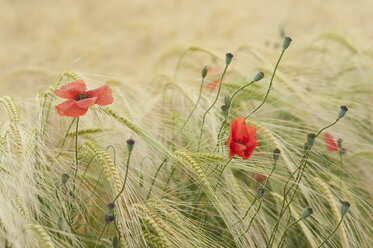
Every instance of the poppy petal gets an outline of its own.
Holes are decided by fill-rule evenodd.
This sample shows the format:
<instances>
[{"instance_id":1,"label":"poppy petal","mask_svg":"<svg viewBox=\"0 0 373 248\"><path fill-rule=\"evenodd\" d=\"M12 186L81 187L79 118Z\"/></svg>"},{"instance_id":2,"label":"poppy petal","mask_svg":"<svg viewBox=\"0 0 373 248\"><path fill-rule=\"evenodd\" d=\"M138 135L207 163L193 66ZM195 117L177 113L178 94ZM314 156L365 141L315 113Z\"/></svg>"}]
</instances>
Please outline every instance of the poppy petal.
<instances>
[{"instance_id":1,"label":"poppy petal","mask_svg":"<svg viewBox=\"0 0 373 248\"><path fill-rule=\"evenodd\" d=\"M58 96L62 98L69 99L74 99L80 94L84 92L86 88L86 85L84 81L82 80L77 80L73 82L66 85L61 86L60 88L55 90L54 93Z\"/></svg>"},{"instance_id":2,"label":"poppy petal","mask_svg":"<svg viewBox=\"0 0 373 248\"><path fill-rule=\"evenodd\" d=\"M332 151L337 151L339 150L338 146L335 142L331 134L327 132L324 133L324 138L327 148L327 150Z\"/></svg>"},{"instance_id":3,"label":"poppy petal","mask_svg":"<svg viewBox=\"0 0 373 248\"><path fill-rule=\"evenodd\" d=\"M82 100L76 101L76 105L81 108L87 108L91 106L96 103L97 97L93 97L91 98L87 98Z\"/></svg>"},{"instance_id":4,"label":"poppy petal","mask_svg":"<svg viewBox=\"0 0 373 248\"><path fill-rule=\"evenodd\" d=\"M60 104L55 106L57 110L59 115L63 116L78 117L83 115L87 112L88 108L81 108L75 103L78 101L72 100L70 99Z\"/></svg>"},{"instance_id":5,"label":"poppy petal","mask_svg":"<svg viewBox=\"0 0 373 248\"><path fill-rule=\"evenodd\" d=\"M85 93L89 98L96 97L97 97L95 104L102 105L107 105L112 103L113 102L112 91L110 87L111 86L105 85L101 87L93 90L87 91Z\"/></svg>"},{"instance_id":6,"label":"poppy petal","mask_svg":"<svg viewBox=\"0 0 373 248\"><path fill-rule=\"evenodd\" d=\"M244 145L237 143L232 143L230 147L230 148L234 154L235 154L243 158L245 157L245 149L246 149L245 145Z\"/></svg>"}]
</instances>

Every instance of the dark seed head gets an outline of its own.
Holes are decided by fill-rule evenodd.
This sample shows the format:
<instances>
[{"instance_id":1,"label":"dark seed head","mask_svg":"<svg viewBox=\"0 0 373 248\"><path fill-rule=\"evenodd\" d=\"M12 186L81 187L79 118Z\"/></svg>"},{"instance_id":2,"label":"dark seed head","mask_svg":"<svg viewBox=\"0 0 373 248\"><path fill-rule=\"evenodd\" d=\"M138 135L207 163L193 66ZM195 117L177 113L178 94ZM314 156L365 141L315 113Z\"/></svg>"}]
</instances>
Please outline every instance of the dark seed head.
<instances>
[{"instance_id":1,"label":"dark seed head","mask_svg":"<svg viewBox=\"0 0 373 248\"><path fill-rule=\"evenodd\" d=\"M231 63L233 56L233 54L229 53L227 53L226 56L225 62L226 60L226 65L229 65Z\"/></svg>"},{"instance_id":2,"label":"dark seed head","mask_svg":"<svg viewBox=\"0 0 373 248\"><path fill-rule=\"evenodd\" d=\"M66 183L68 180L70 176L69 175L69 174L64 173L63 175L62 173L62 177L61 180L63 184L67 184Z\"/></svg>"},{"instance_id":3,"label":"dark seed head","mask_svg":"<svg viewBox=\"0 0 373 248\"><path fill-rule=\"evenodd\" d=\"M273 157L276 162L279 158L281 152L280 149L277 148L273 150Z\"/></svg>"},{"instance_id":4,"label":"dark seed head","mask_svg":"<svg viewBox=\"0 0 373 248\"><path fill-rule=\"evenodd\" d=\"M108 203L107 206L108 208L113 209L115 208L115 204L112 202L110 203Z\"/></svg>"},{"instance_id":5,"label":"dark seed head","mask_svg":"<svg viewBox=\"0 0 373 248\"><path fill-rule=\"evenodd\" d=\"M114 220L114 216L112 215L105 215L105 222L108 223L115 221Z\"/></svg>"},{"instance_id":6,"label":"dark seed head","mask_svg":"<svg viewBox=\"0 0 373 248\"><path fill-rule=\"evenodd\" d=\"M129 152L131 152L133 150L135 142L133 139L128 139L127 142L127 147Z\"/></svg>"}]
</instances>

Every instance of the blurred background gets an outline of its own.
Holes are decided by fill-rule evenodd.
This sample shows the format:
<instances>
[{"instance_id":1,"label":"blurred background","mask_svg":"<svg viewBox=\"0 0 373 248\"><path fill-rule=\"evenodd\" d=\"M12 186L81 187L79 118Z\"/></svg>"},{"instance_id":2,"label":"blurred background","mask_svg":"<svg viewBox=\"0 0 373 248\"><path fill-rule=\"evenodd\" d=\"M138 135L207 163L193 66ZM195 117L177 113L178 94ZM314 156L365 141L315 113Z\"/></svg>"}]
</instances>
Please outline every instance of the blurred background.
<instances>
[{"instance_id":1,"label":"blurred background","mask_svg":"<svg viewBox=\"0 0 373 248\"><path fill-rule=\"evenodd\" d=\"M150 1L146 0L126 1L71 0L57 1L35 0L0 0L0 96L9 94L22 96L33 97L41 85L49 84L56 75L67 69L100 78L119 78L127 83L149 85L155 72L173 70L177 60L162 67L162 57L173 50L181 51L191 46L195 46L212 49L223 56L227 52L234 52L243 44L253 47L273 61L277 56L279 49L275 49L281 42L284 35L293 37L292 51L293 63L304 66L302 74L312 71L328 70L347 59L351 59L351 54L358 56L369 56L368 65L371 65L373 33L372 0L316 0L310 1L288 0L284 1L272 0L253 1L243 0L220 1L174 0ZM314 53L307 57L309 49L337 56L338 60L318 60L309 68ZM251 59L241 56L242 61ZM202 66L203 61L197 66Z\"/></svg>"}]
</instances>

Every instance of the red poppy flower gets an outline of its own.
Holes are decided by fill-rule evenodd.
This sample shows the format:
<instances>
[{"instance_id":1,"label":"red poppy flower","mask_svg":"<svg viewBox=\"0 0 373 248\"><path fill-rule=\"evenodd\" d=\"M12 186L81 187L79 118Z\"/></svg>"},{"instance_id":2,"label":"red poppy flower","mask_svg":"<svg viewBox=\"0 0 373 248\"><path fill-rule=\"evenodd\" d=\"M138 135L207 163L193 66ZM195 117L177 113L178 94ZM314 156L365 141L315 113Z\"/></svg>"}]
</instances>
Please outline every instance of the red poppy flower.
<instances>
[{"instance_id":1,"label":"red poppy flower","mask_svg":"<svg viewBox=\"0 0 373 248\"><path fill-rule=\"evenodd\" d=\"M94 104L103 105L107 105L113 102L112 92L111 88L107 84L101 87L90 91L86 91L86 83L82 80L78 80L63 86L59 89L55 89L54 93L61 98L69 99L68 100L56 106L55 106L57 110L59 115L64 116L78 117L83 115L87 112L88 108Z\"/></svg>"},{"instance_id":2,"label":"red poppy flower","mask_svg":"<svg viewBox=\"0 0 373 248\"><path fill-rule=\"evenodd\" d=\"M334 140L331 134L327 132L325 132L324 135L324 139L326 144L327 150L332 151L337 151L339 150L338 146Z\"/></svg>"},{"instance_id":3,"label":"red poppy flower","mask_svg":"<svg viewBox=\"0 0 373 248\"><path fill-rule=\"evenodd\" d=\"M237 119L232 119L230 126L230 134L228 138L227 142L229 149L229 157L232 158L234 154L235 154L241 157L245 160L248 159L258 144L256 134L256 127L246 124L245 120L242 116L238 116Z\"/></svg>"},{"instance_id":4,"label":"red poppy flower","mask_svg":"<svg viewBox=\"0 0 373 248\"><path fill-rule=\"evenodd\" d=\"M261 173L256 173L254 178L256 182L260 183L260 184L264 182L265 182L266 178L266 176Z\"/></svg>"}]
</instances>

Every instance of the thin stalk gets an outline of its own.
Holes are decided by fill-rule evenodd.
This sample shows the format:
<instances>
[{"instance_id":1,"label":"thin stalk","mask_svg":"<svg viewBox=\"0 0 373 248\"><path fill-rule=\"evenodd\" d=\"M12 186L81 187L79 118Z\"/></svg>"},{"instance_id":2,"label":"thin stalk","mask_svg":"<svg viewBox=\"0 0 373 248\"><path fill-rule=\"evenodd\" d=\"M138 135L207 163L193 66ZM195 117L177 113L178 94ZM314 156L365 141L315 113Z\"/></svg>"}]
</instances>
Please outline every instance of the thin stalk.
<instances>
[{"instance_id":1,"label":"thin stalk","mask_svg":"<svg viewBox=\"0 0 373 248\"><path fill-rule=\"evenodd\" d=\"M152 190L152 189L155 183L157 177L160 171L164 164L166 164L166 163L168 159L169 158L165 158L157 169L157 170L154 176L150 187L149 190L147 197L148 200L151 194Z\"/></svg>"},{"instance_id":2,"label":"thin stalk","mask_svg":"<svg viewBox=\"0 0 373 248\"><path fill-rule=\"evenodd\" d=\"M283 49L278 60L276 64L270 80L270 83L268 89L264 98L260 105L259 105L247 116L244 118L246 119L248 118L253 114L265 103L270 92L272 87L273 80L277 70L279 64L282 58L285 51L285 49Z\"/></svg>"},{"instance_id":3,"label":"thin stalk","mask_svg":"<svg viewBox=\"0 0 373 248\"><path fill-rule=\"evenodd\" d=\"M126 171L124 181L122 187L120 191L115 198L114 197L113 203L117 200L124 190L125 188L126 183L128 176L129 167L130 159L132 152L133 151L129 151L127 161L126 167Z\"/></svg>"},{"instance_id":4,"label":"thin stalk","mask_svg":"<svg viewBox=\"0 0 373 248\"><path fill-rule=\"evenodd\" d=\"M220 173L218 181L214 189L215 192L222 179L222 176L225 169L231 161L232 161L233 157L229 159L223 167Z\"/></svg>"},{"instance_id":5,"label":"thin stalk","mask_svg":"<svg viewBox=\"0 0 373 248\"><path fill-rule=\"evenodd\" d=\"M75 183L78 170L79 163L78 160L78 137L79 121L79 117L75 118L77 119L76 126L75 143L75 169L73 181L73 188L74 190L72 191L75 191Z\"/></svg>"},{"instance_id":6,"label":"thin stalk","mask_svg":"<svg viewBox=\"0 0 373 248\"><path fill-rule=\"evenodd\" d=\"M63 141L61 145L61 149L64 147L68 134L73 124L77 118L76 117L74 118L73 119L68 128L65 134Z\"/></svg>"},{"instance_id":7,"label":"thin stalk","mask_svg":"<svg viewBox=\"0 0 373 248\"><path fill-rule=\"evenodd\" d=\"M226 65L222 75L220 79L217 95L216 95L215 99L212 104L207 110L204 114L202 120L201 129L199 139L198 141L197 152L199 151L201 139L202 139L204 123L205 123L205 119L208 112L213 108L217 101L220 94L222 83L223 79L228 67L228 65Z\"/></svg>"},{"instance_id":8,"label":"thin stalk","mask_svg":"<svg viewBox=\"0 0 373 248\"><path fill-rule=\"evenodd\" d=\"M240 235L239 238L239 239L245 235L250 229L254 220L255 220L256 216L260 210L262 205L262 201L261 199L258 207L255 213L251 219L249 225L245 231L245 232Z\"/></svg>"},{"instance_id":9,"label":"thin stalk","mask_svg":"<svg viewBox=\"0 0 373 248\"><path fill-rule=\"evenodd\" d=\"M341 219L336 227L332 233L316 248L319 248L323 246L334 234L337 230L341 224L343 220L344 216L342 216Z\"/></svg>"},{"instance_id":10,"label":"thin stalk","mask_svg":"<svg viewBox=\"0 0 373 248\"><path fill-rule=\"evenodd\" d=\"M76 194L78 197L81 188L82 186L83 181L87 172L89 168L91 163L93 160L98 154L94 154L91 158L87 165L87 166L84 172L80 181L79 187L77 191L77 194Z\"/></svg>"},{"instance_id":11,"label":"thin stalk","mask_svg":"<svg viewBox=\"0 0 373 248\"><path fill-rule=\"evenodd\" d=\"M101 232L97 241L96 240L95 248L96 248L100 241L103 234L107 227L108 223L105 223L105 225Z\"/></svg>"},{"instance_id":12,"label":"thin stalk","mask_svg":"<svg viewBox=\"0 0 373 248\"><path fill-rule=\"evenodd\" d=\"M288 225L283 234L279 243L279 247L281 248L283 245L284 240L286 236L288 230L302 220L302 218L301 218L297 220L290 225Z\"/></svg>"}]
</instances>

